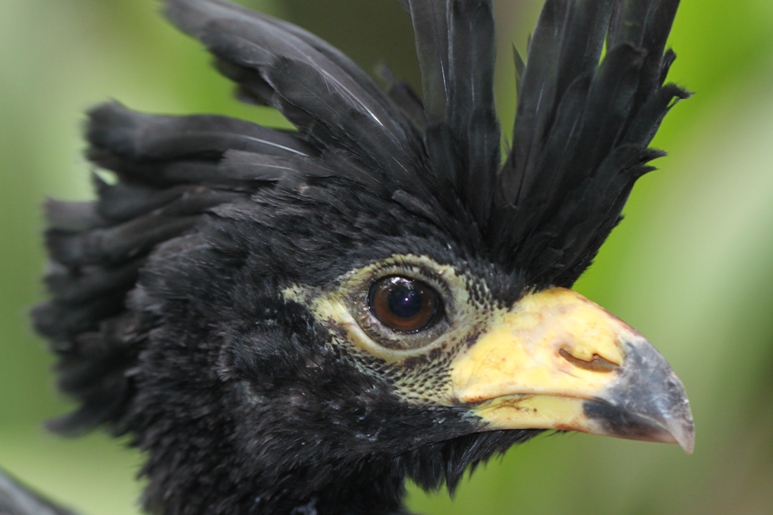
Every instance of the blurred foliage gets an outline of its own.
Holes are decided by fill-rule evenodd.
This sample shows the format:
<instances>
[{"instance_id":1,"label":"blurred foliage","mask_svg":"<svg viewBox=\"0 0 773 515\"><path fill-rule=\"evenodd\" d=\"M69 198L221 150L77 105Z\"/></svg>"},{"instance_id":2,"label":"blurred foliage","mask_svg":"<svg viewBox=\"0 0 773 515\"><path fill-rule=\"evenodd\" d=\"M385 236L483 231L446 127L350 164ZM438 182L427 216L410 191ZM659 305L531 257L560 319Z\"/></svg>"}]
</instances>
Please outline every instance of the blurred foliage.
<instances>
[{"instance_id":1,"label":"blurred foliage","mask_svg":"<svg viewBox=\"0 0 773 515\"><path fill-rule=\"evenodd\" d=\"M669 114L654 144L671 152L657 164L661 169L640 181L626 209L627 219L612 236L577 288L639 329L662 350L684 382L693 404L697 427L696 455L687 457L676 447L577 435L547 436L512 450L462 483L452 504L446 493L426 495L412 488L410 507L426 514L490 513L495 514L677 514L770 513L773 508L773 409L769 401L773 394L773 194L773 8L771 0L684 0L670 41L679 55L670 78L698 93ZM45 267L40 241L43 223L39 206L45 197L84 198L89 196L88 166L82 157L79 122L86 107L111 97L137 109L159 112L220 112L278 126L283 119L268 109L242 106L231 99L229 84L209 69L204 51L160 20L153 0L0 0L0 463L30 483L89 514L135 514L140 485L132 481L142 457L99 434L71 442L45 434L40 421L65 411L68 405L54 393L49 368L52 361L29 328L25 311L45 295L38 279ZM253 0L251 6L302 23L350 53L369 71L382 58L414 84L418 83L409 28L395 0ZM540 7L538 0L499 0L497 4L502 70L497 84L505 128L509 126L514 106L510 42L522 49Z\"/></svg>"}]
</instances>

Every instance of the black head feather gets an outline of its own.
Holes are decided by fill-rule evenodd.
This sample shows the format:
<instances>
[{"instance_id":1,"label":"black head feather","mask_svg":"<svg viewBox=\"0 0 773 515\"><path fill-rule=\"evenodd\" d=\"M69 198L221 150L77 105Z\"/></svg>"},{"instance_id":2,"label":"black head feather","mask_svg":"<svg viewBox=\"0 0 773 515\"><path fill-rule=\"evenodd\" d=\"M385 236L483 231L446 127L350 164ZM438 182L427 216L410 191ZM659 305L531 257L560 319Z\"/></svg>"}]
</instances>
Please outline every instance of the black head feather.
<instances>
[{"instance_id":1,"label":"black head feather","mask_svg":"<svg viewBox=\"0 0 773 515\"><path fill-rule=\"evenodd\" d=\"M280 297L280 289L293 281L322 287L352 269L397 253L422 255L477 271L504 302L513 302L526 290L574 283L615 225L635 180L650 169L646 162L662 154L647 147L668 109L687 93L673 85L662 85L674 55L664 50L678 0L547 0L520 76L514 140L503 164L493 93L494 31L491 0L404 0L414 26L423 82L422 100L405 84L391 79L388 93L336 49L303 30L273 18L217 0L165 0L165 14L179 28L203 42L216 59L217 70L237 83L240 97L277 108L298 132L271 130L249 122L211 115L179 117L138 114L112 102L91 110L86 131L91 161L117 175L114 185L95 177L98 199L88 203L49 202L47 243L53 264L47 280L53 299L35 309L35 324L58 355L59 387L81 403L76 412L51 424L60 433L78 433L104 424L115 433L133 433L135 445L148 452L146 506L158 513L397 513L407 475L426 488L455 487L466 468L534 435L533 430L471 434L475 428L455 408L409 409L378 380L363 375L321 343L328 337L309 315ZM281 415L260 399L283 404Z\"/></svg>"}]
</instances>

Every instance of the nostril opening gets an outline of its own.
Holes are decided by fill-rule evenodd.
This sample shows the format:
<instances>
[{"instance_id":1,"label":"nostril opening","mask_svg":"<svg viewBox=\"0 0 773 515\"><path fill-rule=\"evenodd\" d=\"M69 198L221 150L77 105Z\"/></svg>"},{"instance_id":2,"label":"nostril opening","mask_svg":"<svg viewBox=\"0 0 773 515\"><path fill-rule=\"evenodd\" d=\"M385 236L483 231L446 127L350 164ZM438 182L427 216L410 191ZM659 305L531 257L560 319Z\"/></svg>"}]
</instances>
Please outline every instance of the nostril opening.
<instances>
[{"instance_id":1,"label":"nostril opening","mask_svg":"<svg viewBox=\"0 0 773 515\"><path fill-rule=\"evenodd\" d=\"M573 365L583 369L595 372L611 372L616 371L619 367L619 365L608 360L596 354L594 354L591 361L586 361L576 357L564 349L559 350L561 356Z\"/></svg>"}]
</instances>

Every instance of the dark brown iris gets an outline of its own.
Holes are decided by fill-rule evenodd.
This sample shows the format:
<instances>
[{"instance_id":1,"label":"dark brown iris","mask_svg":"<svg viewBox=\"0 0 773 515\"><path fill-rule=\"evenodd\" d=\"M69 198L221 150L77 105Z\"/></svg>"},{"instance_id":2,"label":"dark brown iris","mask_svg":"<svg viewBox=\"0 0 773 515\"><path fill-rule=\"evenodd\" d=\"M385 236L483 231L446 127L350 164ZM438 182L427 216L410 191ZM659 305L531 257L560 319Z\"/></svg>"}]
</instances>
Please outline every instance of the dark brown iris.
<instances>
[{"instance_id":1,"label":"dark brown iris","mask_svg":"<svg viewBox=\"0 0 773 515\"><path fill-rule=\"evenodd\" d=\"M385 326L395 331L407 333L414 333L427 328L437 321L440 305L437 292L424 282L408 278L396 276L390 276L379 280L371 287L369 295L370 310L374 317Z\"/></svg>"}]
</instances>

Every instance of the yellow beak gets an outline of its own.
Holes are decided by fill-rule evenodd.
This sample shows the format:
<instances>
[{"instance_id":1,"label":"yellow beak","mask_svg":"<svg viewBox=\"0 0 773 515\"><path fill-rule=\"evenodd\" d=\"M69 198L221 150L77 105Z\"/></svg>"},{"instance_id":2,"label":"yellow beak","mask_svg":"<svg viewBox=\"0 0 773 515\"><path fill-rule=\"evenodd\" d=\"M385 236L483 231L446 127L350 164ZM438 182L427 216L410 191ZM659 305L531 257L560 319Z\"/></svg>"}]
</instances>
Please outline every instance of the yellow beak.
<instances>
[{"instance_id":1,"label":"yellow beak","mask_svg":"<svg viewBox=\"0 0 773 515\"><path fill-rule=\"evenodd\" d=\"M484 421L487 429L546 429L569 430L626 438L679 444L690 454L694 444L694 426L689 404L682 384L663 357L635 330L597 305L571 290L552 288L523 298L508 311L494 318L482 336L454 360L451 367L454 401L467 406Z\"/></svg>"}]
</instances>

